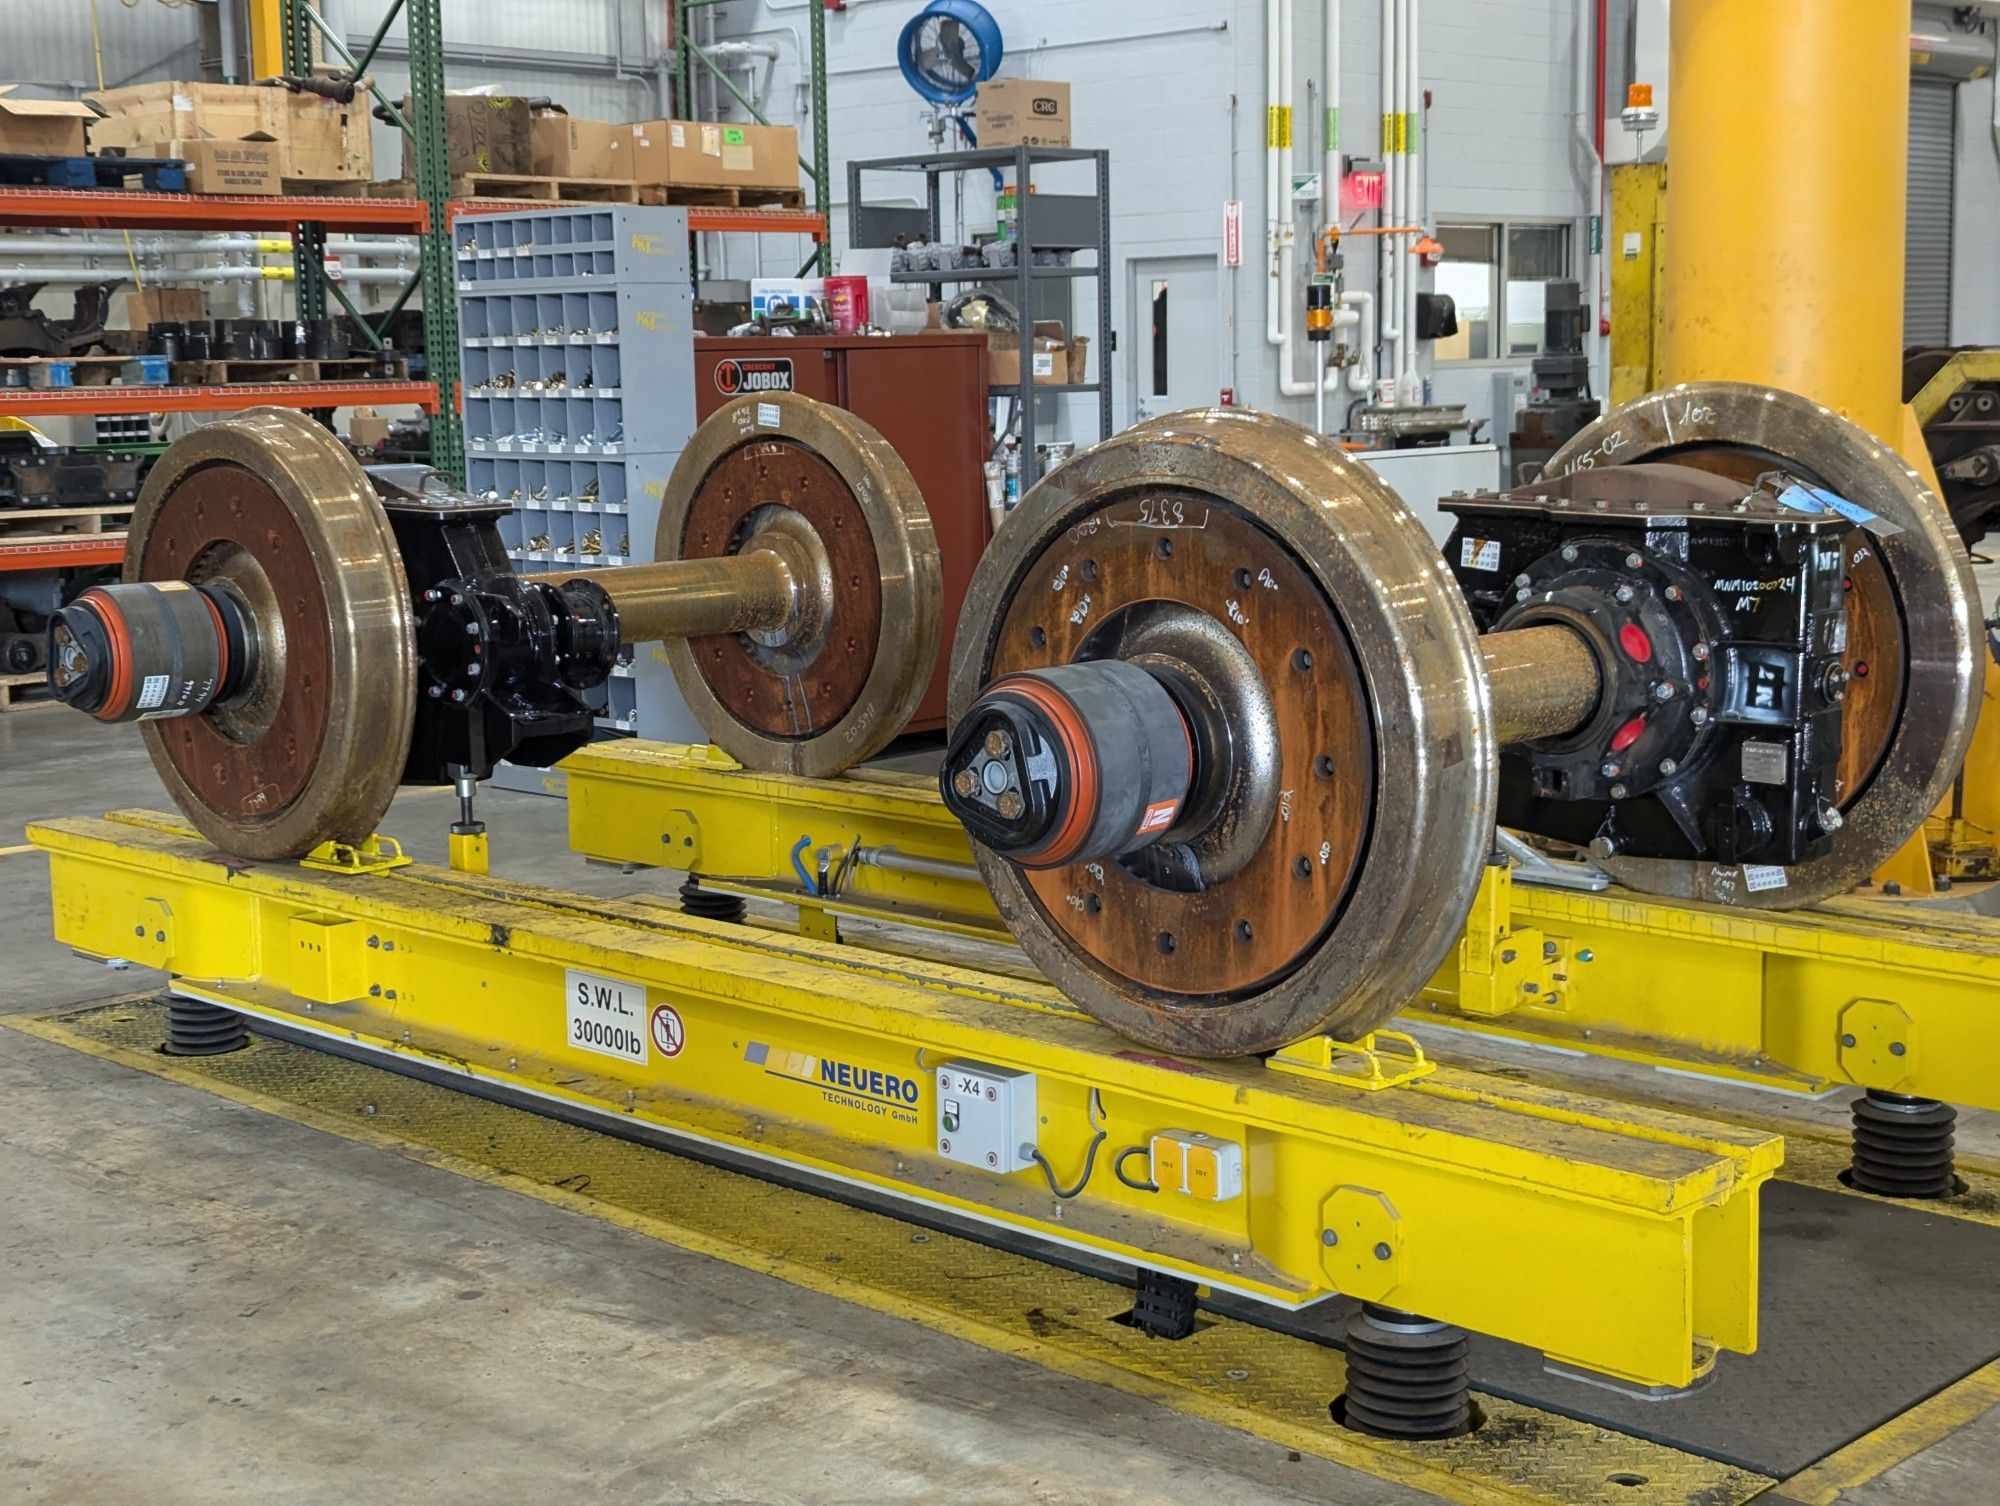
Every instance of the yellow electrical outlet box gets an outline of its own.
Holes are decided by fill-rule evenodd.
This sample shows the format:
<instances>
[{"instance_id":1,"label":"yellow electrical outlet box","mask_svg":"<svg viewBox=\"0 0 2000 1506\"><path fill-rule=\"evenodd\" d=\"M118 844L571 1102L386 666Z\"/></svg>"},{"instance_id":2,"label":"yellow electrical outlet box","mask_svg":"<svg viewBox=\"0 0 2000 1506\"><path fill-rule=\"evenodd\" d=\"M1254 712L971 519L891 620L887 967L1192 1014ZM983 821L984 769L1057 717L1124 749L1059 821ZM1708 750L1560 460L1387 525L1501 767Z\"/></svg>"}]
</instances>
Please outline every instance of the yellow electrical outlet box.
<instances>
[{"instance_id":1,"label":"yellow electrical outlet box","mask_svg":"<svg viewBox=\"0 0 2000 1506\"><path fill-rule=\"evenodd\" d=\"M1192 1131L1169 1130L1156 1133L1150 1143L1152 1179L1162 1189L1210 1201L1225 1201L1239 1196L1243 1188L1243 1150L1239 1144Z\"/></svg>"}]
</instances>

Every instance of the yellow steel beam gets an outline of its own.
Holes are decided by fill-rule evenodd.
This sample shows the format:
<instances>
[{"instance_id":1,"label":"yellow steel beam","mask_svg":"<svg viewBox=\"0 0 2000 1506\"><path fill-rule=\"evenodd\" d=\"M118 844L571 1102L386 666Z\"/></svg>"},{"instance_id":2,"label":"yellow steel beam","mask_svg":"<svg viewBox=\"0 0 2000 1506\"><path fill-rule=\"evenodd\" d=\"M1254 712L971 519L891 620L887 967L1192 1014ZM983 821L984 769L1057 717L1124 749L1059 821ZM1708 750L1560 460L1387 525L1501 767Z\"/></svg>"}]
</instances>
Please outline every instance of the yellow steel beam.
<instances>
[{"instance_id":1,"label":"yellow steel beam","mask_svg":"<svg viewBox=\"0 0 2000 1506\"><path fill-rule=\"evenodd\" d=\"M280 76L288 72L285 61L282 12L287 0L248 0L253 77L258 80Z\"/></svg>"},{"instance_id":2,"label":"yellow steel beam","mask_svg":"<svg viewBox=\"0 0 2000 1506\"><path fill-rule=\"evenodd\" d=\"M1992 1006L1993 981L2000 976L2000 920L1876 900L1846 899L1803 912L1748 912L1650 898L1615 889L1592 895L1520 884L1491 868L1457 949L1406 1017L1464 1024L1491 1033L1807 1091L1842 1083L2000 1109L2000 1010ZM745 881L741 887L801 903L789 855L804 837L808 857L828 845L888 846L961 865L971 862L966 839L928 781L907 776L821 781L730 771L710 750L631 742L598 744L567 759L572 847L598 860L683 866ZM861 867L831 908L997 933L991 901L976 880L917 879L888 869Z\"/></svg>"},{"instance_id":3,"label":"yellow steel beam","mask_svg":"<svg viewBox=\"0 0 2000 1506\"><path fill-rule=\"evenodd\" d=\"M1047 986L852 946L786 936L426 867L335 873L288 865L222 865L193 833L152 818L37 824L28 835L51 854L56 936L74 948L169 970L179 991L351 1047L360 1046L742 1155L1288 1307L1344 1292L1538 1348L1559 1361L1647 1386L1686 1386L1722 1351L1755 1348L1758 1191L1782 1159L1775 1136L1449 1068L1373 1093L1338 1071L1270 1070L1262 1061L1184 1062L1139 1051L1068 1009ZM947 1105L1011 1072L1033 1075L1032 1146L1047 1164L1001 1173L949 1159ZM1205 1197L1114 1177L1120 1154L1167 1130L1198 1133L1242 1152L1243 1185Z\"/></svg>"},{"instance_id":4,"label":"yellow steel beam","mask_svg":"<svg viewBox=\"0 0 2000 1506\"><path fill-rule=\"evenodd\" d=\"M1611 243L1611 356L1610 401L1616 408L1662 386L1659 377L1661 336L1667 168L1665 163L1628 163L1610 169L1612 210Z\"/></svg>"}]
</instances>

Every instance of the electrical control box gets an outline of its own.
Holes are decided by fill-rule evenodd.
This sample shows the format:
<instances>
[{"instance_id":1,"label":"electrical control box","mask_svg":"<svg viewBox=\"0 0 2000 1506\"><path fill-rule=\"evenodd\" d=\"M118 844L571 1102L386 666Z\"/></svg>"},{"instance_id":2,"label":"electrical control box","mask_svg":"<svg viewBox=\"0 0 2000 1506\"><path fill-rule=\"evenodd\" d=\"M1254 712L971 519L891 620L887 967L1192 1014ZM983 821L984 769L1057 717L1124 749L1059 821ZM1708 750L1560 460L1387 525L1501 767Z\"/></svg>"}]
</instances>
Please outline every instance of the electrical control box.
<instances>
[{"instance_id":1,"label":"electrical control box","mask_svg":"<svg viewBox=\"0 0 2000 1506\"><path fill-rule=\"evenodd\" d=\"M967 1061L954 1061L936 1069L937 1137L938 1152L948 1160L1004 1174L1032 1167L1037 1138L1036 1078L1034 1074Z\"/></svg>"},{"instance_id":2,"label":"electrical control box","mask_svg":"<svg viewBox=\"0 0 2000 1506\"><path fill-rule=\"evenodd\" d=\"M1162 1192L1175 1192L1209 1201L1225 1201L1241 1195L1243 1188L1243 1148L1238 1144L1197 1132L1170 1130L1155 1132L1150 1141L1151 1177Z\"/></svg>"}]
</instances>

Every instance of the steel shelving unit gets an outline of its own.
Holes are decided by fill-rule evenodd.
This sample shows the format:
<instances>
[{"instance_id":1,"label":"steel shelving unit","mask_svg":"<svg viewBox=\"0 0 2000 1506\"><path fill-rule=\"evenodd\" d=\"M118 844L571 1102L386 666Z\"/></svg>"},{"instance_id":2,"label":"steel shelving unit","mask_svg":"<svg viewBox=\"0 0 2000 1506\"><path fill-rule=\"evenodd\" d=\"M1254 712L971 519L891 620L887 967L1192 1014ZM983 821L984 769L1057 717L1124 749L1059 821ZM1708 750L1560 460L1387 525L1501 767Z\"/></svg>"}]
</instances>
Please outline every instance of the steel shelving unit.
<instances>
[{"instance_id":1,"label":"steel shelving unit","mask_svg":"<svg viewBox=\"0 0 2000 1506\"><path fill-rule=\"evenodd\" d=\"M808 8L808 81L810 93L810 159L802 153L799 162L813 185L813 214L823 227L811 256L799 272L803 276L832 272L831 248L823 229L830 219L831 175L828 118L825 5L815 0ZM758 125L772 124L720 65L693 40L692 12L724 0L670 0L673 32L671 44L675 65L675 99L682 118L695 119L695 66L698 62L719 88L728 94ZM692 230L744 230L755 232L776 227L751 224L731 225L693 222Z\"/></svg>"},{"instance_id":2,"label":"steel shelving unit","mask_svg":"<svg viewBox=\"0 0 2000 1506\"><path fill-rule=\"evenodd\" d=\"M99 229L193 231L291 229L307 219L346 230L418 235L427 222L426 207L414 200L303 196L203 195L0 187L0 229L60 226ZM23 418L181 412L222 412L259 404L312 409L375 403L419 405L436 414L444 404L435 381L373 380L203 386L116 386L0 391L0 411ZM116 565L122 560L126 534L116 531L85 535L18 535L0 540L0 573ZM13 512L15 521L32 522L32 509Z\"/></svg>"},{"instance_id":3,"label":"steel shelving unit","mask_svg":"<svg viewBox=\"0 0 2000 1506\"><path fill-rule=\"evenodd\" d=\"M1019 345L1021 384L993 384L991 392L1015 399L1019 415L1023 490L1038 480L1036 395L1095 394L1100 442L1113 433L1109 191L1109 152L1102 150L1017 146L851 161L848 166L849 245L881 244L868 238L869 211L883 209L864 200L862 178L867 173L923 173L929 240L936 244L942 234L943 179L968 172L1012 172L1017 192L1016 266L1001 268L974 267L897 273L894 280L937 287L983 284L1008 292L1021 314ZM1096 380L1080 383L1033 383L1033 335L1037 286L1062 281L1096 283ZM1038 196L1032 191L1034 169L1041 166L1083 162L1093 166L1093 193ZM1036 251L1094 255L1092 265L1033 265Z\"/></svg>"}]
</instances>

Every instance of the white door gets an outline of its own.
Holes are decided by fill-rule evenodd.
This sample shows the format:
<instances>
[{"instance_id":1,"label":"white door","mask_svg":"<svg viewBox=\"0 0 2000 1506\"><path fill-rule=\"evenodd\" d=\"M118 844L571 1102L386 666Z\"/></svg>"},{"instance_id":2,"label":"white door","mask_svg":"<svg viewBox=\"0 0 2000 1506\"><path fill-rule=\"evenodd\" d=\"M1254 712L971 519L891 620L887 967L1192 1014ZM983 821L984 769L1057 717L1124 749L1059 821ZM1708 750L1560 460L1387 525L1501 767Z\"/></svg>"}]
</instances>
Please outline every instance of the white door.
<instances>
[{"instance_id":1,"label":"white door","mask_svg":"<svg viewBox=\"0 0 2000 1506\"><path fill-rule=\"evenodd\" d=\"M1128 263L1130 279L1127 307L1131 310L1128 373L1129 389L1134 395L1134 418L1140 420L1186 408L1214 406L1219 400L1223 379L1224 334L1220 315L1216 258L1211 255L1133 258Z\"/></svg>"}]
</instances>

